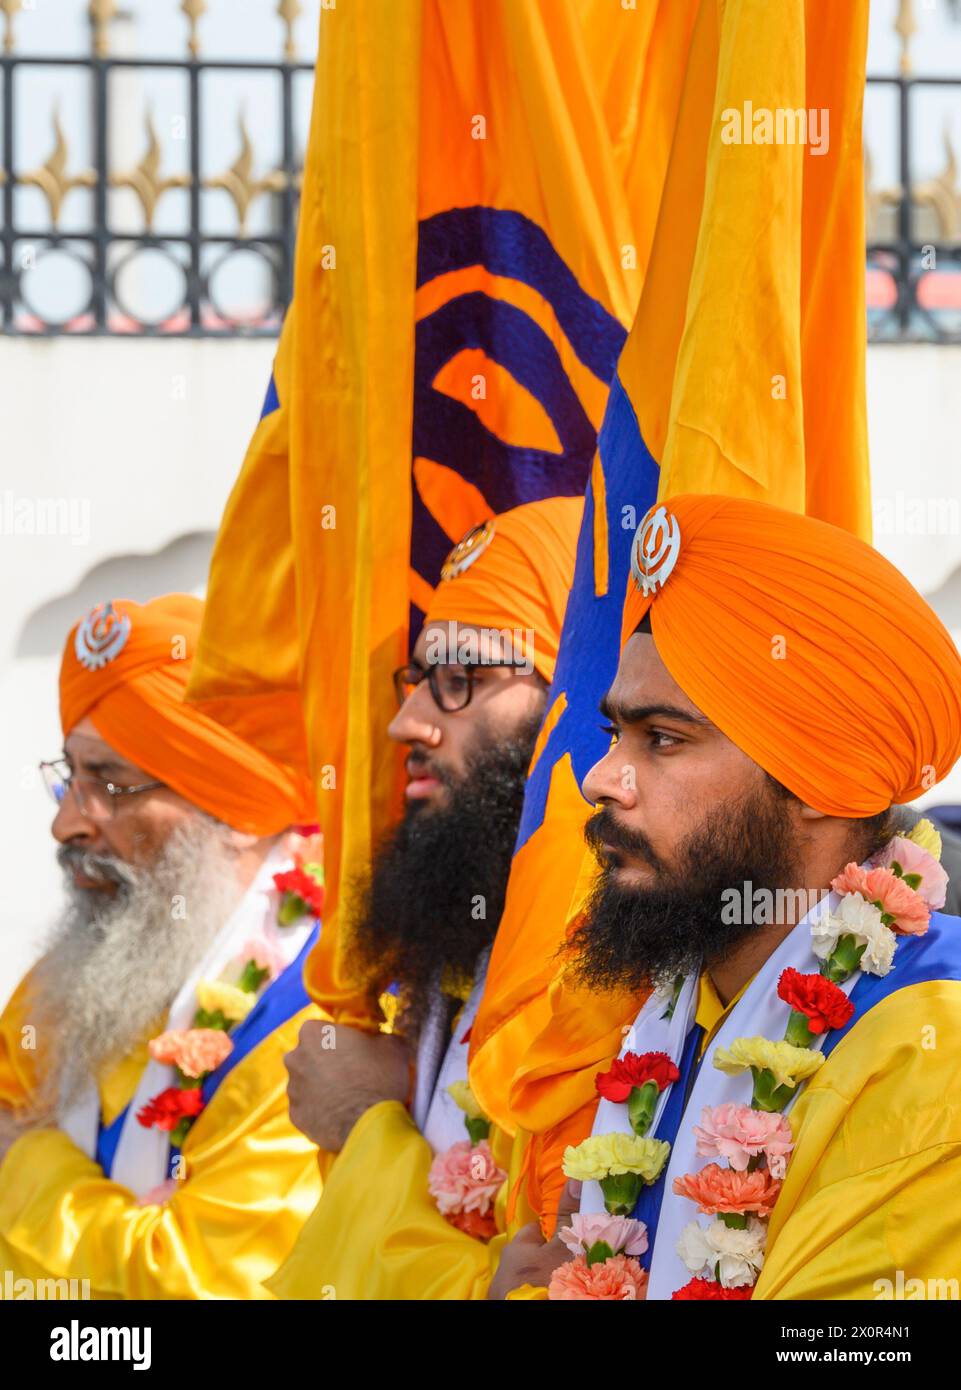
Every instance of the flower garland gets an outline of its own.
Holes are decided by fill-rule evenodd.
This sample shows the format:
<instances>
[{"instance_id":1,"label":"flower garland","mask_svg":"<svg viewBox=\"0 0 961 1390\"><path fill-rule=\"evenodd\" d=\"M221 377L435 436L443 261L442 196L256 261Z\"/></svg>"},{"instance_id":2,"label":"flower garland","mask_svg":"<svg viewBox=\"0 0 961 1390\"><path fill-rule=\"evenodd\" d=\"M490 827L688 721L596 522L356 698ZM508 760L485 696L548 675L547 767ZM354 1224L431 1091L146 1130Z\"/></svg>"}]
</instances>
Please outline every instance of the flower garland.
<instances>
[{"instance_id":1,"label":"flower garland","mask_svg":"<svg viewBox=\"0 0 961 1390\"><path fill-rule=\"evenodd\" d=\"M928 928L931 910L943 907L948 877L939 863L941 838L929 821L921 820L907 836L895 836L865 868L850 862L830 885L842 898L837 910L821 916L811 924L812 950L820 965L818 974L785 969L778 980L777 995L790 1007L782 1040L744 1036L714 1051L713 1066L731 1076L750 1069L753 1081L751 1104L706 1106L694 1131L699 1155L720 1160L674 1180L673 1192L696 1203L700 1214L715 1218L706 1226L695 1219L684 1228L675 1248L693 1277L671 1298L696 1301L750 1299L763 1264L768 1220L780 1193L794 1140L783 1110L826 1059L815 1046L828 1030L845 1027L855 1008L840 986L859 970L882 977L891 969L898 935L922 935ZM599 1180L608 1214L629 1216L645 1183L655 1182L667 1162L670 1145L647 1137L659 1092L678 1078L678 1069L665 1053L627 1054L595 1079L600 1096L626 1105L632 1132L593 1136L564 1152L563 1171L570 1179ZM622 1264L601 1277L593 1268L631 1257L626 1243L618 1250L601 1238L593 1261L590 1248L555 1272L548 1298L619 1298L644 1296L644 1292L627 1293Z\"/></svg>"},{"instance_id":2,"label":"flower garland","mask_svg":"<svg viewBox=\"0 0 961 1390\"><path fill-rule=\"evenodd\" d=\"M428 1189L445 1219L462 1232L480 1240L489 1241L496 1233L494 1206L496 1195L508 1174L495 1163L489 1144L490 1121L484 1116L467 1081L455 1081L446 1089L463 1113L469 1138L454 1144L434 1158L428 1176Z\"/></svg>"},{"instance_id":3,"label":"flower garland","mask_svg":"<svg viewBox=\"0 0 961 1390\"><path fill-rule=\"evenodd\" d=\"M183 1030L168 1030L148 1042L151 1059L176 1068L175 1084L158 1093L137 1112L137 1120L142 1126L170 1132L172 1144L181 1148L190 1129L205 1106L202 1090L205 1079L225 1061L234 1048L229 1032L250 1013L263 989L283 971L284 960L270 939L260 935L248 939L237 957L218 980L199 980L196 989L197 1006L191 1027ZM272 875L281 897L276 920L280 927L291 926L307 914L319 915L324 901L323 870L319 863L302 864L295 855L295 869Z\"/></svg>"}]
</instances>

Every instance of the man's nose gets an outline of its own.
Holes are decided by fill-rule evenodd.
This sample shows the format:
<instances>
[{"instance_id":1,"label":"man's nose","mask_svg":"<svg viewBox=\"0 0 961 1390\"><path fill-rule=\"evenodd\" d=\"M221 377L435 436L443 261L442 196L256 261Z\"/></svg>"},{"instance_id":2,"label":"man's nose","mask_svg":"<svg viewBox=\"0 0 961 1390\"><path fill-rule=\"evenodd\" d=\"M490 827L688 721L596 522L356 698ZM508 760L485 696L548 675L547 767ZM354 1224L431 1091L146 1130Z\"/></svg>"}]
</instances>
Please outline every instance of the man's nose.
<instances>
[{"instance_id":1,"label":"man's nose","mask_svg":"<svg viewBox=\"0 0 961 1390\"><path fill-rule=\"evenodd\" d=\"M594 805L616 804L627 810L633 809L637 803L637 785L636 768L624 757L619 744L614 744L610 749L587 773L582 784L582 792L586 799Z\"/></svg>"},{"instance_id":2,"label":"man's nose","mask_svg":"<svg viewBox=\"0 0 961 1390\"><path fill-rule=\"evenodd\" d=\"M420 743L432 748L441 744L442 730L437 717L439 713L430 691L426 677L411 691L388 726L388 735L394 742L411 744Z\"/></svg>"},{"instance_id":3,"label":"man's nose","mask_svg":"<svg viewBox=\"0 0 961 1390\"><path fill-rule=\"evenodd\" d=\"M83 814L80 810L75 792L69 788L61 800L51 826L51 833L60 844L74 843L91 844L95 841L99 833L97 825Z\"/></svg>"}]
</instances>

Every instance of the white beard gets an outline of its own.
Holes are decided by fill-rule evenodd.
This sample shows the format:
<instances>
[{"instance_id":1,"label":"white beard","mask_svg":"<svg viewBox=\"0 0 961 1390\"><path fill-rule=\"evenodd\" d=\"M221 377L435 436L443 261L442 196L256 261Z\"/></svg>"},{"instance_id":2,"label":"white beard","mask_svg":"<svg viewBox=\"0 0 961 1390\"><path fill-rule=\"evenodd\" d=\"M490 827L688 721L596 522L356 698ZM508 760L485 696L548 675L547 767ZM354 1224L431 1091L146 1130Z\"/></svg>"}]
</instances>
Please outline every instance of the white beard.
<instances>
[{"instance_id":1,"label":"white beard","mask_svg":"<svg viewBox=\"0 0 961 1390\"><path fill-rule=\"evenodd\" d=\"M103 893L76 888L68 872L66 908L33 975L26 1021L35 1024L41 1079L31 1118L48 1120L65 1111L90 1081L134 1050L162 1026L172 1001L243 895L229 828L201 812L171 834L155 864L137 869L116 860L61 850L63 867L83 864L85 872L118 883L117 895L105 901Z\"/></svg>"}]
</instances>

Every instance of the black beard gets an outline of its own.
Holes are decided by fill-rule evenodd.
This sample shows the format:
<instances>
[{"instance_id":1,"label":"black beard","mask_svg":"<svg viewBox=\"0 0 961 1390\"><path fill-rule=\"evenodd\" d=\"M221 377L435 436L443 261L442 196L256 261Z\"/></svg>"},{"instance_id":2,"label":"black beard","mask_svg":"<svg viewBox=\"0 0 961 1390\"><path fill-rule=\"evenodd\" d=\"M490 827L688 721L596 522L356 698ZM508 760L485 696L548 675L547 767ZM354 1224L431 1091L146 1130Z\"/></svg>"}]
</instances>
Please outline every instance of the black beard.
<instances>
[{"instance_id":1,"label":"black beard","mask_svg":"<svg viewBox=\"0 0 961 1390\"><path fill-rule=\"evenodd\" d=\"M622 886L613 877L613 868L605 866L588 903L585 920L568 947L575 977L590 989L599 991L640 990L651 984L658 987L726 960L749 935L765 928L754 922L725 922L722 918L725 890L740 890L744 883L773 892L796 882L797 848L786 800L767 788L716 808L680 845L675 866L667 867L644 836L625 830L606 808L590 819L584 834L596 852L602 841L642 857L658 875L652 887Z\"/></svg>"},{"instance_id":2,"label":"black beard","mask_svg":"<svg viewBox=\"0 0 961 1390\"><path fill-rule=\"evenodd\" d=\"M527 772L540 722L540 715L508 739L499 739L479 727L474 751L467 757L465 773L453 780L432 764L431 770L450 789L447 805L432 810L413 804L374 856L369 883L355 890L361 907L351 926L357 964L374 997L393 982L400 988L399 1026L407 1038L416 1038L439 988L470 983L481 951L492 942L503 910L506 889L523 803Z\"/></svg>"}]
</instances>

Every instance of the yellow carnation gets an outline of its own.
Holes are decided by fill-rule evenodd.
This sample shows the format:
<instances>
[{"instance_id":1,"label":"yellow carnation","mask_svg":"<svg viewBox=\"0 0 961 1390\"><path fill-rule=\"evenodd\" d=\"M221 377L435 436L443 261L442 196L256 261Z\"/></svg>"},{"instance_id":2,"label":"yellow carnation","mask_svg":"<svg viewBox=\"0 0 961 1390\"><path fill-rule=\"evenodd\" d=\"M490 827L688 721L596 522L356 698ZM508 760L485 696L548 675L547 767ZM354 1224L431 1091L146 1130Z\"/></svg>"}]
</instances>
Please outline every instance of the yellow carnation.
<instances>
[{"instance_id":1,"label":"yellow carnation","mask_svg":"<svg viewBox=\"0 0 961 1390\"><path fill-rule=\"evenodd\" d=\"M228 1021L235 1022L243 1020L251 1010L256 1002L256 995L225 982L204 980L197 984L197 998L200 1008L209 1013L221 1012Z\"/></svg>"},{"instance_id":2,"label":"yellow carnation","mask_svg":"<svg viewBox=\"0 0 961 1390\"><path fill-rule=\"evenodd\" d=\"M641 1137L626 1132L589 1137L577 1146L570 1146L564 1151L563 1170L567 1177L581 1181L600 1180L609 1176L630 1173L640 1174L647 1184L655 1181L666 1161L670 1150L670 1144L648 1137Z\"/></svg>"},{"instance_id":3,"label":"yellow carnation","mask_svg":"<svg viewBox=\"0 0 961 1390\"><path fill-rule=\"evenodd\" d=\"M934 858L940 861L942 852L942 838L935 826L927 819L921 819L914 827L906 837Z\"/></svg>"},{"instance_id":4,"label":"yellow carnation","mask_svg":"<svg viewBox=\"0 0 961 1390\"><path fill-rule=\"evenodd\" d=\"M452 1083L447 1089L455 1104L471 1119L478 1119L483 1117L483 1113L467 1081L459 1080Z\"/></svg>"},{"instance_id":5,"label":"yellow carnation","mask_svg":"<svg viewBox=\"0 0 961 1390\"><path fill-rule=\"evenodd\" d=\"M785 1041L773 1042L761 1036L735 1039L730 1048L717 1047L713 1059L713 1065L728 1075L734 1075L751 1067L767 1070L772 1073L778 1086L794 1087L814 1074L825 1061L821 1052L796 1046Z\"/></svg>"}]
</instances>

